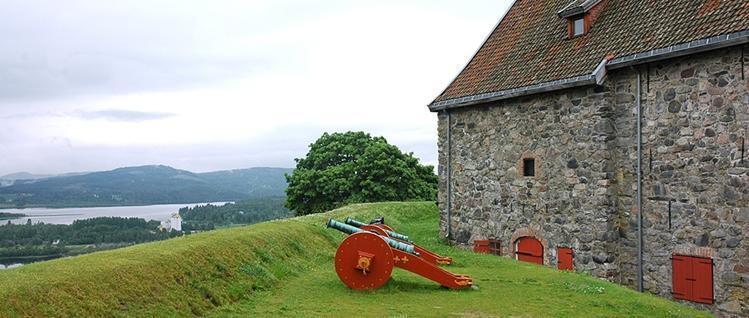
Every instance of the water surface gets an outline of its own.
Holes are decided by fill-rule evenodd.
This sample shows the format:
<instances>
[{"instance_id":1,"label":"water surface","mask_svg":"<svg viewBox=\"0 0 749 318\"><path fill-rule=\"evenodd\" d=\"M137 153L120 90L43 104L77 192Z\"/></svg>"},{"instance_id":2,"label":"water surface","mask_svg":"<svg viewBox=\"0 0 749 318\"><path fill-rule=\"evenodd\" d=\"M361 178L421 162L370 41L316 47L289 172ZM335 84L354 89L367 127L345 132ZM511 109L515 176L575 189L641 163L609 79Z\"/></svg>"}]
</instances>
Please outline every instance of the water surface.
<instances>
[{"instance_id":1,"label":"water surface","mask_svg":"<svg viewBox=\"0 0 749 318\"><path fill-rule=\"evenodd\" d=\"M33 223L37 223L42 222L50 224L72 224L75 220L99 217L133 217L159 221L166 220L174 213L178 212L179 209L185 207L193 207L199 205L205 205L206 203L176 204L161 205L139 206L99 207L81 208L63 208L59 209L45 208L9 209L0 209L0 212L13 213L20 213L28 216L10 220L12 224L25 224L29 219ZM216 205L222 205L226 202L210 203ZM8 220L2 220L0 224L6 224Z\"/></svg>"}]
</instances>

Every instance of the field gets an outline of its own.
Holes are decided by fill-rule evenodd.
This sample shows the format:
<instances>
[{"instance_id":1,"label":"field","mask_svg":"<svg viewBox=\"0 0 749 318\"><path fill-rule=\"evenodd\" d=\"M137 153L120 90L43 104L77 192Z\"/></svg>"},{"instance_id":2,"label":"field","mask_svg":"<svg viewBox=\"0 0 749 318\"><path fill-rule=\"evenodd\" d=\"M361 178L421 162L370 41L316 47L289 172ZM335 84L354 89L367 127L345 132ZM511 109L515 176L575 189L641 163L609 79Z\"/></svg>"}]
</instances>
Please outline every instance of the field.
<instances>
[{"instance_id":1,"label":"field","mask_svg":"<svg viewBox=\"0 0 749 318\"><path fill-rule=\"evenodd\" d=\"M436 316L473 317L711 317L710 313L696 311L686 306L653 296L643 294L578 273L563 272L489 255L479 255L445 245L437 236L437 210L434 203L380 203L349 206L329 213L222 230L115 250L34 264L0 273L0 317L42 316L86 316L90 317L133 316L162 317L185 316L236 317L260 316L317 317L432 317ZM471 275L478 289L452 292L410 273L396 269L392 280L382 289L369 292L351 291L340 283L332 267L332 254L345 235L323 228L327 218L353 216L365 220L383 214L387 222L425 246L452 257L457 261L447 269L454 272Z\"/></svg>"}]
</instances>

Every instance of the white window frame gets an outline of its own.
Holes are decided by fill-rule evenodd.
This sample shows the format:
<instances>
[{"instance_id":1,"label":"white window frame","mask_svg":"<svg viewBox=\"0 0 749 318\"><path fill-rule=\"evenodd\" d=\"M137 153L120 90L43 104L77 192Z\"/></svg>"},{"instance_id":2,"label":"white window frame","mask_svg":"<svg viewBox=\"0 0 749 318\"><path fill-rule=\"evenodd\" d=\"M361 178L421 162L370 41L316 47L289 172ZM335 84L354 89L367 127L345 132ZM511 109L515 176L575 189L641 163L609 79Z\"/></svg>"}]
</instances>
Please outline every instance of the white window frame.
<instances>
[{"instance_id":1,"label":"white window frame","mask_svg":"<svg viewBox=\"0 0 749 318\"><path fill-rule=\"evenodd\" d=\"M579 17L572 20L573 28L572 37L579 36L585 34L585 21L584 17Z\"/></svg>"}]
</instances>

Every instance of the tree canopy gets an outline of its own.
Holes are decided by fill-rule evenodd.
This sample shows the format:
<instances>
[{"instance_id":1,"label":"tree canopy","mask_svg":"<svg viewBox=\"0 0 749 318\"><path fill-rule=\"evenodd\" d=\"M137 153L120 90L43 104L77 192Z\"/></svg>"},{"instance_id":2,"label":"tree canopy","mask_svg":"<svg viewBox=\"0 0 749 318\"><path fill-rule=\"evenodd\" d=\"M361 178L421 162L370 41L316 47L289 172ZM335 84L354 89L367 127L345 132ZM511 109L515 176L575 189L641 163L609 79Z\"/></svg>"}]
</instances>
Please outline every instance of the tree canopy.
<instances>
[{"instance_id":1,"label":"tree canopy","mask_svg":"<svg viewBox=\"0 0 749 318\"><path fill-rule=\"evenodd\" d=\"M183 228L187 227L202 230L211 229L215 226L226 226L240 224L250 224L290 217L290 211L284 207L285 197L267 197L265 198L256 198L225 204L220 206L211 204L203 205L199 205L191 208L185 207L180 209L179 213L183 220Z\"/></svg>"},{"instance_id":2,"label":"tree canopy","mask_svg":"<svg viewBox=\"0 0 749 318\"><path fill-rule=\"evenodd\" d=\"M438 179L432 166L420 164L418 159L411 153L404 153L395 146L390 144L382 137L373 137L363 132L325 133L311 145L305 158L296 159L296 168L291 175L286 175L288 186L286 190L286 207L300 215L324 212L351 203L390 201L436 200Z\"/></svg>"}]
</instances>

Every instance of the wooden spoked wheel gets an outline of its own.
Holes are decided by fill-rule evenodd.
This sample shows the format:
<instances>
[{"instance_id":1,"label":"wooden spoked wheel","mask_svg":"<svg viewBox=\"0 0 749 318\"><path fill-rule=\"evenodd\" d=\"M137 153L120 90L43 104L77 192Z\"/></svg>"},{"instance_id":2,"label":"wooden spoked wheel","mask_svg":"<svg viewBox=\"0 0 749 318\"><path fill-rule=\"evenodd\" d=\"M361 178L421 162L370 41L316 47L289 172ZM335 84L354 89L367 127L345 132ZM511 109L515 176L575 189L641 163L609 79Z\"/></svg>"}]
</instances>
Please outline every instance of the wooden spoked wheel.
<instances>
[{"instance_id":1,"label":"wooden spoked wheel","mask_svg":"<svg viewBox=\"0 0 749 318\"><path fill-rule=\"evenodd\" d=\"M390 279L394 265L394 255L390 247L386 241L376 234L367 232L360 232L348 236L341 244L338 248L335 257L335 266L336 272L340 280L350 288L358 290L375 289L381 287Z\"/></svg>"}]
</instances>

